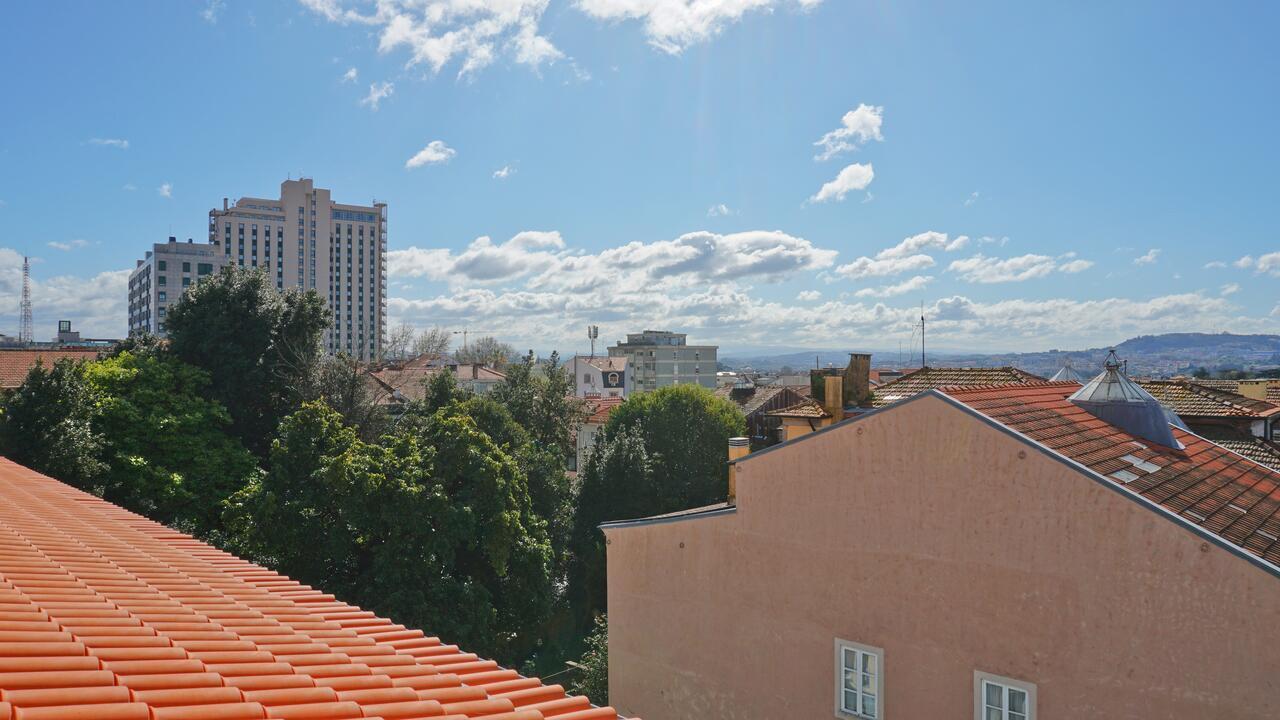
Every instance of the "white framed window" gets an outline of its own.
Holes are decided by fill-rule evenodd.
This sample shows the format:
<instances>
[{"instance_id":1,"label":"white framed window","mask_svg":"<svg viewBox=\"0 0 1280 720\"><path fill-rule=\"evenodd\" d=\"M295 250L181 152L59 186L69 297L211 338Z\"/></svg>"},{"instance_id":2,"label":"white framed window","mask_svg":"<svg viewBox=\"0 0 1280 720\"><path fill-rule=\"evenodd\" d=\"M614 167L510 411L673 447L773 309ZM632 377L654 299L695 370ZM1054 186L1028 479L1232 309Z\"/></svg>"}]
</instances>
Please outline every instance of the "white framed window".
<instances>
[{"instance_id":1,"label":"white framed window","mask_svg":"<svg viewBox=\"0 0 1280 720\"><path fill-rule=\"evenodd\" d=\"M835 716L841 718L856 718L860 720L879 720L884 717L883 698L883 649L840 639L835 639Z\"/></svg>"},{"instance_id":2,"label":"white framed window","mask_svg":"<svg viewBox=\"0 0 1280 720\"><path fill-rule=\"evenodd\" d=\"M982 672L974 671L975 711L975 720L1035 720L1036 690L1035 684Z\"/></svg>"}]
</instances>

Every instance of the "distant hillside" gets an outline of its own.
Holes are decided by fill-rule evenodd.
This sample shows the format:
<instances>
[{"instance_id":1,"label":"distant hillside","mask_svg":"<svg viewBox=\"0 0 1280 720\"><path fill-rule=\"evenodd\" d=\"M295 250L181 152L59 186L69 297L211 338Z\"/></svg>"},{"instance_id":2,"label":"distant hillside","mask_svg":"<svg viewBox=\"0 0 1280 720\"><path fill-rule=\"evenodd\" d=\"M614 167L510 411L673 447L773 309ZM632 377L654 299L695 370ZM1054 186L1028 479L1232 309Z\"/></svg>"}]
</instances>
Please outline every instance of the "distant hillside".
<instances>
[{"instance_id":1,"label":"distant hillside","mask_svg":"<svg viewBox=\"0 0 1280 720\"><path fill-rule=\"evenodd\" d=\"M1116 353L1127 363L1132 374L1162 377L1189 372L1200 367L1213 371L1232 369L1265 369L1280 366L1280 335L1249 335L1193 333L1172 333L1131 338L1115 345ZM1050 350L1042 352L990 354L962 353L929 353L929 365L983 367L1012 366L1047 377L1055 373L1067 360L1083 374L1091 374L1100 367L1109 348L1100 347L1080 350ZM786 366L801 372L815 366L815 357L820 365L842 365L847 362L848 352L823 350L752 357L725 357L721 363L732 368L750 367L760 371L776 371ZM873 352L872 364L878 367L898 367L901 356L896 352ZM917 358L906 362L906 367L916 367L919 363Z\"/></svg>"}]
</instances>

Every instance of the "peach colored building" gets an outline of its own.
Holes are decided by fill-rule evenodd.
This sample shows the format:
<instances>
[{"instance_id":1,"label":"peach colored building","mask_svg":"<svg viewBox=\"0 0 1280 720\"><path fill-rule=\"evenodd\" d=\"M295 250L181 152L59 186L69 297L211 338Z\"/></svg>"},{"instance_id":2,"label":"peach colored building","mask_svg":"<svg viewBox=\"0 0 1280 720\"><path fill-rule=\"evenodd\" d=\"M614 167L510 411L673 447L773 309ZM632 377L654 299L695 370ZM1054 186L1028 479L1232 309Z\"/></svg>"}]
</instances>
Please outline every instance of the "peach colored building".
<instances>
[{"instance_id":1,"label":"peach colored building","mask_svg":"<svg viewBox=\"0 0 1280 720\"><path fill-rule=\"evenodd\" d=\"M1009 720L1207 718L1262 720L1280 715L1280 475L1179 428L1157 422L1165 446L1137 432L1156 401L1138 396L1101 407L1097 398L1128 381L1111 368L1088 385L1057 383L924 392L895 405L862 415L735 461L731 502L666 517L606 523L610 641L610 700L620 711L653 720L870 718L876 720Z\"/></svg>"}]
</instances>

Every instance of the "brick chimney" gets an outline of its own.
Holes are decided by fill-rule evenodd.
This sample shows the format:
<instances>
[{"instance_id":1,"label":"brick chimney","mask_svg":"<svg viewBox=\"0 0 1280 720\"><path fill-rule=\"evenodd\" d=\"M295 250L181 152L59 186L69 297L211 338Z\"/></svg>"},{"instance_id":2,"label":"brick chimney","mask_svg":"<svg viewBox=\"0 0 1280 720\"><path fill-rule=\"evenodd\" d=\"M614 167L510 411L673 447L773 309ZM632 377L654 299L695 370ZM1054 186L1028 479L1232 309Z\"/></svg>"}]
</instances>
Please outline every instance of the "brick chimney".
<instances>
[{"instance_id":1,"label":"brick chimney","mask_svg":"<svg viewBox=\"0 0 1280 720\"><path fill-rule=\"evenodd\" d=\"M843 420L844 397L843 390L843 378L838 375L829 375L824 378L824 395L823 408L838 422Z\"/></svg>"},{"instance_id":2,"label":"brick chimney","mask_svg":"<svg viewBox=\"0 0 1280 720\"><path fill-rule=\"evenodd\" d=\"M727 501L729 505L736 505L736 467L733 462L749 454L749 437L731 437L728 441L728 460L729 464L728 485L728 497Z\"/></svg>"},{"instance_id":3,"label":"brick chimney","mask_svg":"<svg viewBox=\"0 0 1280 720\"><path fill-rule=\"evenodd\" d=\"M848 392L848 398L855 406L864 407L870 400L870 391L869 380L871 353L850 353L850 360L844 374L846 387Z\"/></svg>"}]
</instances>

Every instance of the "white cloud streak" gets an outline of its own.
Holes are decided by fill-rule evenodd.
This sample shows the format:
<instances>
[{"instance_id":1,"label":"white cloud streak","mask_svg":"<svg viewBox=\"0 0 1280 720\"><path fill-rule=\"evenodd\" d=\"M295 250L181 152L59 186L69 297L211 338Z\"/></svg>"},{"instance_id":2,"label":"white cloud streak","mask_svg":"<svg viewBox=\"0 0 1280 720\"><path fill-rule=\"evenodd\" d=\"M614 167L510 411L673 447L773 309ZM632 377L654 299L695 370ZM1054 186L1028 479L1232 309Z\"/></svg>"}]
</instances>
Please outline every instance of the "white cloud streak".
<instances>
[{"instance_id":1,"label":"white cloud streak","mask_svg":"<svg viewBox=\"0 0 1280 720\"><path fill-rule=\"evenodd\" d=\"M370 109L376 112L379 108L382 101L394 93L394 84L386 81L371 83L368 94L360 101L360 105L370 107Z\"/></svg>"},{"instance_id":2,"label":"white cloud streak","mask_svg":"<svg viewBox=\"0 0 1280 720\"><path fill-rule=\"evenodd\" d=\"M509 165L507 165L495 171L492 176L495 179L504 180L516 173L516 169Z\"/></svg>"},{"instance_id":3,"label":"white cloud streak","mask_svg":"<svg viewBox=\"0 0 1280 720\"><path fill-rule=\"evenodd\" d=\"M852 191L864 190L874 180L874 170L872 164L863 164L853 163L842 169L835 179L824 184L816 194L809 198L809 202L820 203L834 200L838 202L843 201L846 195Z\"/></svg>"},{"instance_id":4,"label":"white cloud streak","mask_svg":"<svg viewBox=\"0 0 1280 720\"><path fill-rule=\"evenodd\" d=\"M822 150L813 158L817 161L826 161L840 154L854 150L872 140L883 141L882 128L884 107L861 104L856 109L846 112L842 118L840 127L825 134L814 145Z\"/></svg>"},{"instance_id":5,"label":"white cloud streak","mask_svg":"<svg viewBox=\"0 0 1280 720\"><path fill-rule=\"evenodd\" d=\"M864 288L854 293L855 297L894 297L921 290L934 280L933 276L922 276L918 275L899 283L885 286Z\"/></svg>"},{"instance_id":6,"label":"white cloud streak","mask_svg":"<svg viewBox=\"0 0 1280 720\"><path fill-rule=\"evenodd\" d=\"M643 22L645 33L651 45L668 54L679 54L689 46L708 40L719 33L729 24L740 20L750 11L770 12L777 8L789 6L801 10L808 10L820 4L820 0L578 0L575 6L591 17L606 21L634 20Z\"/></svg>"},{"instance_id":7,"label":"white cloud streak","mask_svg":"<svg viewBox=\"0 0 1280 720\"><path fill-rule=\"evenodd\" d=\"M171 183L165 182L158 187L157 191L160 196L164 198L172 198L172 194L173 188Z\"/></svg>"},{"instance_id":8,"label":"white cloud streak","mask_svg":"<svg viewBox=\"0 0 1280 720\"><path fill-rule=\"evenodd\" d=\"M341 77L341 81L345 83L355 83L358 79L358 69L354 67L350 67Z\"/></svg>"},{"instance_id":9,"label":"white cloud streak","mask_svg":"<svg viewBox=\"0 0 1280 720\"><path fill-rule=\"evenodd\" d=\"M1153 248L1148 250L1145 254L1134 259L1133 263L1140 266L1154 264L1157 260L1162 251L1160 248Z\"/></svg>"},{"instance_id":10,"label":"white cloud streak","mask_svg":"<svg viewBox=\"0 0 1280 720\"><path fill-rule=\"evenodd\" d=\"M109 147L124 150L129 149L130 145L128 139L106 138L95 138L90 139L88 142L93 145Z\"/></svg>"},{"instance_id":11,"label":"white cloud streak","mask_svg":"<svg viewBox=\"0 0 1280 720\"><path fill-rule=\"evenodd\" d=\"M456 156L456 151L441 140L434 140L421 150L406 161L405 166L408 170L428 165L446 163Z\"/></svg>"}]
</instances>

